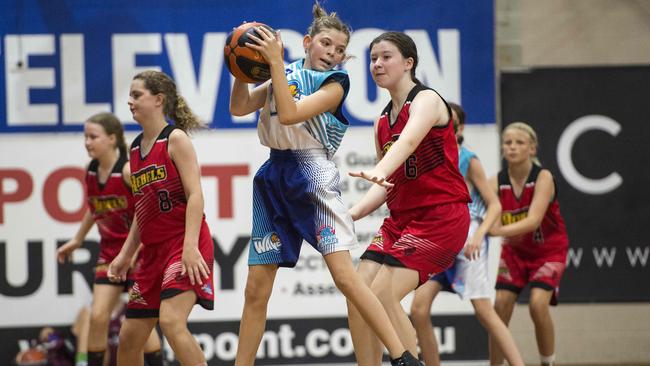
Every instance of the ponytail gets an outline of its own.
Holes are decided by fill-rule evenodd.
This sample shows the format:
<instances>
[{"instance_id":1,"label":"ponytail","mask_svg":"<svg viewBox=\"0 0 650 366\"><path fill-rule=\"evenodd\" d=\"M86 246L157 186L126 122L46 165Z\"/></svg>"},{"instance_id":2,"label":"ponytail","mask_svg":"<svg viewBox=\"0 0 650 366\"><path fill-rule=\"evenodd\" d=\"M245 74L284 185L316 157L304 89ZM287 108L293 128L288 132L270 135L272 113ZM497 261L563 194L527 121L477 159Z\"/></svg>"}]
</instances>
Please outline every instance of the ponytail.
<instances>
[{"instance_id":1,"label":"ponytail","mask_svg":"<svg viewBox=\"0 0 650 366\"><path fill-rule=\"evenodd\" d=\"M163 112L165 116L173 121L175 126L187 133L194 129L204 127L203 125L189 107L185 99L177 93L177 89L173 80L167 75L161 71L148 70L135 75L134 80L138 79L143 81L145 88L150 91L152 95L161 94L164 96Z\"/></svg>"}]
</instances>

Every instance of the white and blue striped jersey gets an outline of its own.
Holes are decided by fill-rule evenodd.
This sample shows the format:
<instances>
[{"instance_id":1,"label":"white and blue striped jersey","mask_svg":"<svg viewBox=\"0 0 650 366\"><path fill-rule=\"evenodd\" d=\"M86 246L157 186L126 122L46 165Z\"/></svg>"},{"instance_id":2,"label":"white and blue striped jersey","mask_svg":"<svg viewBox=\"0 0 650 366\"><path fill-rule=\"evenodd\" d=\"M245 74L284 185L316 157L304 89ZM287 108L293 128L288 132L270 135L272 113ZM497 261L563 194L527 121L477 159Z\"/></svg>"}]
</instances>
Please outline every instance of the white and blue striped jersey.
<instances>
[{"instance_id":1,"label":"white and blue striped jersey","mask_svg":"<svg viewBox=\"0 0 650 366\"><path fill-rule=\"evenodd\" d=\"M304 60L299 60L287 66L285 71L288 82L288 87L295 101L299 101L303 98L316 92L325 82L332 80L341 84L344 90L344 96L338 108L334 113L326 112L313 117L303 122L285 126L279 122L271 83L267 97L267 102L259 117L258 132L261 143L269 148L281 150L325 149L330 158L335 154L340 144L349 124L342 112L342 104L349 90L349 78L347 72L343 70L320 71L303 68Z\"/></svg>"},{"instance_id":2,"label":"white and blue striped jersey","mask_svg":"<svg viewBox=\"0 0 650 366\"><path fill-rule=\"evenodd\" d=\"M485 203L477 189L474 186L470 191L470 195L472 202L468 204L470 216L471 219L483 219L487 209ZM465 180L469 169L471 158L477 158L476 154L465 147L461 146L459 156L459 169Z\"/></svg>"}]
</instances>

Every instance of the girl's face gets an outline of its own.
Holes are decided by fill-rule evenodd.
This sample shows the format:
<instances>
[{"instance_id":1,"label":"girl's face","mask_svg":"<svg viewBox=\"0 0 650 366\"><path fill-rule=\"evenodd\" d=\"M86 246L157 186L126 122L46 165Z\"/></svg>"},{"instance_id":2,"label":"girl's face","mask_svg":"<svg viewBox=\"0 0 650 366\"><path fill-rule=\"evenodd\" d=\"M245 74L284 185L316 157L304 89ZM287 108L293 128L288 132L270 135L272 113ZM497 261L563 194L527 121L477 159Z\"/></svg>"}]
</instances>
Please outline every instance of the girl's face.
<instances>
[{"instance_id":1,"label":"girl's face","mask_svg":"<svg viewBox=\"0 0 650 366\"><path fill-rule=\"evenodd\" d=\"M389 88L401 81L403 77L410 77L410 71L413 65L413 59L403 57L396 45L389 41L383 40L371 46L370 55L370 71L374 81L379 86L383 88Z\"/></svg>"},{"instance_id":2,"label":"girl's face","mask_svg":"<svg viewBox=\"0 0 650 366\"><path fill-rule=\"evenodd\" d=\"M528 160L536 155L536 147L532 142L530 136L524 131L515 128L505 129L502 138L502 151L504 157L508 163L520 163Z\"/></svg>"},{"instance_id":3,"label":"girl's face","mask_svg":"<svg viewBox=\"0 0 650 366\"><path fill-rule=\"evenodd\" d=\"M116 139L115 135L108 135L105 130L100 124L92 122L86 122L84 125L84 140L86 149L90 158L94 159L98 159L104 156L114 150L116 145Z\"/></svg>"},{"instance_id":4,"label":"girl's face","mask_svg":"<svg viewBox=\"0 0 650 366\"><path fill-rule=\"evenodd\" d=\"M303 38L303 45L306 51L306 56L309 61L309 68L320 71L327 71L332 69L339 64L345 59L345 53L348 42L348 36L344 33L334 29L326 28L312 37L308 35Z\"/></svg>"},{"instance_id":5,"label":"girl's face","mask_svg":"<svg viewBox=\"0 0 650 366\"><path fill-rule=\"evenodd\" d=\"M150 116L158 109L162 108L163 97L160 94L156 95L151 94L150 90L146 89L143 80L139 79L134 79L131 84L128 103L131 112L135 121L141 122L145 117Z\"/></svg>"}]
</instances>

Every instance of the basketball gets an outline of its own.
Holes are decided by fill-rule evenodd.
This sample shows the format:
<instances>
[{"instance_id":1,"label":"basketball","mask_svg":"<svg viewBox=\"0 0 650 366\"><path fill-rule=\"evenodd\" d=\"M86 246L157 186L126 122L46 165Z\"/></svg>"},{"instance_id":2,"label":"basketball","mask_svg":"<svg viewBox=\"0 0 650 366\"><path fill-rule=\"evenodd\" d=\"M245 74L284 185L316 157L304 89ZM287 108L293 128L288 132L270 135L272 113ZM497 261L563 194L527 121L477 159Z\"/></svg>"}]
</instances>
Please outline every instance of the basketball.
<instances>
[{"instance_id":1,"label":"basketball","mask_svg":"<svg viewBox=\"0 0 650 366\"><path fill-rule=\"evenodd\" d=\"M228 35L224 49L224 56L225 62L231 74L239 80L248 83L258 83L266 81L271 77L269 65L261 54L257 51L245 46L245 42L256 43L248 37L252 34L258 36L255 27L261 26L275 33L275 30L265 24L256 22L249 22L241 25L236 28Z\"/></svg>"},{"instance_id":2,"label":"basketball","mask_svg":"<svg viewBox=\"0 0 650 366\"><path fill-rule=\"evenodd\" d=\"M26 350L19 353L16 358L16 364L19 366L29 366L46 365L47 361L47 356L44 351L37 348L31 348Z\"/></svg>"}]
</instances>

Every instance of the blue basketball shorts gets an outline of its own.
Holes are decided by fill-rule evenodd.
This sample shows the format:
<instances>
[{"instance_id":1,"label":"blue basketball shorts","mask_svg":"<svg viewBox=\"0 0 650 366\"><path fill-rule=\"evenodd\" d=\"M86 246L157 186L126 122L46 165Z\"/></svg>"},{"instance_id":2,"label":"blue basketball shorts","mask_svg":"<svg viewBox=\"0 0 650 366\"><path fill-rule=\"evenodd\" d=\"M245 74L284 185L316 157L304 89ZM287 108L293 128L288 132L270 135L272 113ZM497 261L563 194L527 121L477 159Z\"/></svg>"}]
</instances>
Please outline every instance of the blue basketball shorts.
<instances>
[{"instance_id":1,"label":"blue basketball shorts","mask_svg":"<svg viewBox=\"0 0 650 366\"><path fill-rule=\"evenodd\" d=\"M293 150L278 150L272 149L270 157L259 169L254 177L253 190L253 224L249 252L249 265L274 264L285 267L293 267L298 260L303 240L307 242L323 255L356 248L358 244L354 231L353 222L341 197L339 186L340 179L338 169L333 161L329 160L325 150L317 149Z\"/></svg>"}]
</instances>

